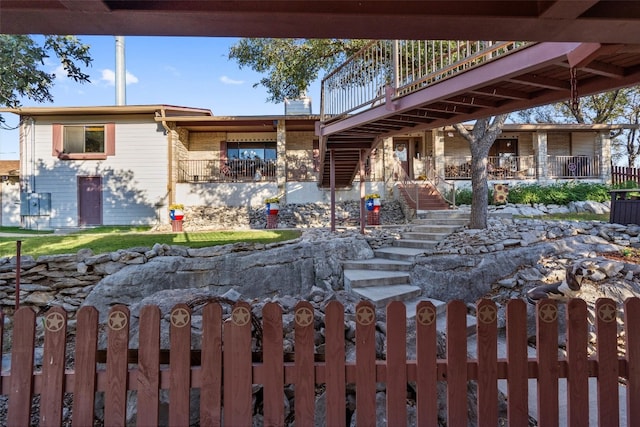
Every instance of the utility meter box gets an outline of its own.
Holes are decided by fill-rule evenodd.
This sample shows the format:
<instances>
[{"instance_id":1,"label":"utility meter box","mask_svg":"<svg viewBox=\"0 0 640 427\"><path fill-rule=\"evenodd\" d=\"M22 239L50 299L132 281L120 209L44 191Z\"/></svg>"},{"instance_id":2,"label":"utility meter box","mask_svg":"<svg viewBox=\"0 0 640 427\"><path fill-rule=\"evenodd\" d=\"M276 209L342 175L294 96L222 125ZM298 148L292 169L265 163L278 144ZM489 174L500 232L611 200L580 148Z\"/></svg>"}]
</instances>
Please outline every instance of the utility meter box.
<instances>
[{"instance_id":1,"label":"utility meter box","mask_svg":"<svg viewBox=\"0 0 640 427\"><path fill-rule=\"evenodd\" d=\"M23 216L46 216L50 215L51 209L51 193L21 193L21 205L20 214Z\"/></svg>"}]
</instances>

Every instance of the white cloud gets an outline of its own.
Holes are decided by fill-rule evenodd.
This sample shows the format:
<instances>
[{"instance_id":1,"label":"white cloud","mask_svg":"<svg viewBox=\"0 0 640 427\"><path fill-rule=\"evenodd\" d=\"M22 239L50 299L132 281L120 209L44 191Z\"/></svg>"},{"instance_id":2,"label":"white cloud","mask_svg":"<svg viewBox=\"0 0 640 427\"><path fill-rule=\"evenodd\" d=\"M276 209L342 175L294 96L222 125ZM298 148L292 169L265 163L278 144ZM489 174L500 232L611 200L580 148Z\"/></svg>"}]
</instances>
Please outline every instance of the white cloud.
<instances>
[{"instance_id":1,"label":"white cloud","mask_svg":"<svg viewBox=\"0 0 640 427\"><path fill-rule=\"evenodd\" d=\"M227 76L221 76L220 79L221 82L225 84L234 85L240 85L244 83L244 81L242 80L236 80L232 79Z\"/></svg>"},{"instance_id":2,"label":"white cloud","mask_svg":"<svg viewBox=\"0 0 640 427\"><path fill-rule=\"evenodd\" d=\"M172 66L166 65L165 67L164 65L164 70L169 73L176 77L178 77L181 75L178 69Z\"/></svg>"},{"instance_id":3,"label":"white cloud","mask_svg":"<svg viewBox=\"0 0 640 427\"><path fill-rule=\"evenodd\" d=\"M115 72L110 69L102 69L102 76L100 80L106 82L110 86L115 86ZM126 84L128 85L138 83L139 79L134 75L128 71L126 71Z\"/></svg>"}]
</instances>

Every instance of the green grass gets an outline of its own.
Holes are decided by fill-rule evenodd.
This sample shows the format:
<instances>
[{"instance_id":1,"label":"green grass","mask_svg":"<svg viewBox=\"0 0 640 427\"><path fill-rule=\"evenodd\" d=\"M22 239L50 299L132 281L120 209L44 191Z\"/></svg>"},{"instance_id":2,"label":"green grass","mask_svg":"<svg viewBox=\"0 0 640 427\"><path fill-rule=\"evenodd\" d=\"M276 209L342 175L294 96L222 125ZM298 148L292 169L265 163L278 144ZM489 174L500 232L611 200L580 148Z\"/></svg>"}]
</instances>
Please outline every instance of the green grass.
<instances>
[{"instance_id":1,"label":"green grass","mask_svg":"<svg viewBox=\"0 0 640 427\"><path fill-rule=\"evenodd\" d=\"M263 230L162 233L142 232L138 229L133 229L125 227L100 227L100 229L90 229L67 235L45 235L21 236L21 255L30 255L36 258L41 255L72 254L83 248L89 248L96 254L136 247L152 247L155 243L174 245L180 245L197 248L221 245L239 242L256 243L269 243L294 239L300 236L300 232L293 230ZM0 237L0 256L14 256L16 252L16 237ZM0 231L5 232L3 227Z\"/></svg>"}]
</instances>

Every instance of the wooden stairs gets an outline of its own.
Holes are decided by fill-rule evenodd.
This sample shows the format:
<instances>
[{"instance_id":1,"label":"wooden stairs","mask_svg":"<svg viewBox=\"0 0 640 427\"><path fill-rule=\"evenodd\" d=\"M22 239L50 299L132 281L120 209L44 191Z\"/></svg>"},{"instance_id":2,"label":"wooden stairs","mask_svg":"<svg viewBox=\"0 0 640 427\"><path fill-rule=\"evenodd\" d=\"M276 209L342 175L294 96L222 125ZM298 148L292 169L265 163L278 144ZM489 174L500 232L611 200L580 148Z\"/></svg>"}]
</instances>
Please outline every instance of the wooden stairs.
<instances>
[{"instance_id":1,"label":"wooden stairs","mask_svg":"<svg viewBox=\"0 0 640 427\"><path fill-rule=\"evenodd\" d=\"M399 183L396 188L398 189L403 200L409 208L418 211L422 211L445 210L450 209L450 205L430 183L424 182L420 182L418 183Z\"/></svg>"}]
</instances>

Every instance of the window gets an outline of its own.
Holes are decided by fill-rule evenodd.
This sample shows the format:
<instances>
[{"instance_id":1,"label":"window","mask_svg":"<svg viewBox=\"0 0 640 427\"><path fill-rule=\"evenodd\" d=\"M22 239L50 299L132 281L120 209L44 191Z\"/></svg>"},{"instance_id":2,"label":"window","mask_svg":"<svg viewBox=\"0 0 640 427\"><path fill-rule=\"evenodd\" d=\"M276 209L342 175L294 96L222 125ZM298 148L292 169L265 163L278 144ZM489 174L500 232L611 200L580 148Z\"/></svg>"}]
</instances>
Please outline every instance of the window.
<instances>
[{"instance_id":1,"label":"window","mask_svg":"<svg viewBox=\"0 0 640 427\"><path fill-rule=\"evenodd\" d=\"M276 142L227 142L227 159L252 160L276 160Z\"/></svg>"},{"instance_id":2,"label":"window","mask_svg":"<svg viewBox=\"0 0 640 427\"><path fill-rule=\"evenodd\" d=\"M63 145L63 152L68 154L75 153L104 153L105 142L104 133L104 126L64 126Z\"/></svg>"},{"instance_id":3,"label":"window","mask_svg":"<svg viewBox=\"0 0 640 427\"><path fill-rule=\"evenodd\" d=\"M115 155L115 123L108 123L106 124L76 125L71 125L53 124L53 155L62 160L100 160Z\"/></svg>"}]
</instances>

